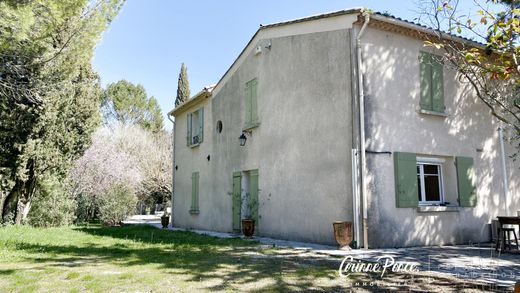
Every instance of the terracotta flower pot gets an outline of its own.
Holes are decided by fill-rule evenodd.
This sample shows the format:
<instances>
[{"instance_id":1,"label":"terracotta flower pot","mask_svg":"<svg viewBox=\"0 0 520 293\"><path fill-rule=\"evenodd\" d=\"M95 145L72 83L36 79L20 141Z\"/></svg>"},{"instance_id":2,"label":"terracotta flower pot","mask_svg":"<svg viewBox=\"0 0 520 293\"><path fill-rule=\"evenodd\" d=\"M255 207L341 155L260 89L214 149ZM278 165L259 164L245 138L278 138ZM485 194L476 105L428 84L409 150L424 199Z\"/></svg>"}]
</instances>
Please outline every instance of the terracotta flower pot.
<instances>
[{"instance_id":1,"label":"terracotta flower pot","mask_svg":"<svg viewBox=\"0 0 520 293\"><path fill-rule=\"evenodd\" d=\"M168 216L162 216L161 219L161 223L163 228L168 228L169 222L170 217Z\"/></svg>"},{"instance_id":2,"label":"terracotta flower pot","mask_svg":"<svg viewBox=\"0 0 520 293\"><path fill-rule=\"evenodd\" d=\"M256 220L250 219L244 219L241 221L242 225L242 229L243 235L247 238L248 238L252 237L254 233L255 221Z\"/></svg>"},{"instance_id":3,"label":"terracotta flower pot","mask_svg":"<svg viewBox=\"0 0 520 293\"><path fill-rule=\"evenodd\" d=\"M352 234L352 222L339 221L338 222L334 222L333 224L335 239L338 244L340 248L347 247L350 245L353 239Z\"/></svg>"}]
</instances>

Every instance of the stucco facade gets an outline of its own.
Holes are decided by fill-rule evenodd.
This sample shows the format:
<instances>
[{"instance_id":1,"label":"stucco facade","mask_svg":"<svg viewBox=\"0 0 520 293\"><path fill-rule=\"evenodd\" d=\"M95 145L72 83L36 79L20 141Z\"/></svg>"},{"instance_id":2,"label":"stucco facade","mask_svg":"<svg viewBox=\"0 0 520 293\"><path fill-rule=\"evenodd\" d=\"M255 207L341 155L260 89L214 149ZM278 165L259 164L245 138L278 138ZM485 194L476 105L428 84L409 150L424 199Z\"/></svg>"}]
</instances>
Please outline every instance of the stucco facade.
<instances>
[{"instance_id":1,"label":"stucco facade","mask_svg":"<svg viewBox=\"0 0 520 293\"><path fill-rule=\"evenodd\" d=\"M350 172L351 119L349 114L351 110L350 67L350 30L339 30L278 37L258 40L255 46L260 45L263 49L261 54L249 53L239 67L212 96L175 117L175 152L175 191L173 219L176 226L232 232L232 174L238 171L259 170L259 219L257 233L264 236L333 244L332 222L339 220L352 221L351 176L344 176ZM257 91L258 114L260 125L251 131L245 146L241 147L238 139L245 125L244 90L247 81L257 78ZM204 106L205 119L204 140L198 147L189 147L185 145L186 114ZM192 172L200 172L199 214L190 214ZM223 128L221 133L216 132L216 123L221 120Z\"/></svg>"},{"instance_id":2,"label":"stucco facade","mask_svg":"<svg viewBox=\"0 0 520 293\"><path fill-rule=\"evenodd\" d=\"M233 173L240 172L246 176L250 170L258 170L258 218L257 235L286 239L331 244L335 244L332 226L333 221L354 221L353 193L360 188L352 183L352 149L359 148L356 77L355 39L361 29L358 9L261 28L215 87L171 112L175 117L175 178L173 204L173 224L178 227L233 232ZM422 40L394 32L385 31L369 25L361 41L363 86L365 92L366 174L369 247L394 247L489 241L490 237L490 220L499 214L507 214L502 197L503 191L497 123L484 105L475 98L468 86L455 81L455 71L444 70L445 116L420 113L419 100L419 53L425 50ZM394 152L409 152L442 160L444 199L453 208L447 209L440 207L429 209L395 207ZM476 175L477 205L473 207L458 207L456 171L452 166L457 156L473 157ZM245 146L240 146L238 139L245 127L247 106L244 97L246 82L256 79L256 100L259 125L249 130ZM186 144L187 114L204 108L203 141L194 147ZM518 195L520 188L518 166L508 159L509 211L520 210ZM198 210L190 212L192 204L192 175L198 171ZM218 120L222 125L222 132L216 131ZM249 183L243 181L242 189Z\"/></svg>"},{"instance_id":3,"label":"stucco facade","mask_svg":"<svg viewBox=\"0 0 520 293\"><path fill-rule=\"evenodd\" d=\"M490 221L498 215L516 215L516 210L520 210L519 193L519 165L508 159L507 169L510 186L508 187L510 198L508 210L503 195L501 160L498 132L499 124L492 116L489 109L474 95L469 83L459 82L455 71L447 66L444 67L444 91L446 116L420 113L419 53L424 51L436 53L421 40L406 36L377 29L368 29L363 39L363 49L365 57L364 72L366 83L366 109L367 151L408 152L444 159L443 168L444 174L445 200L453 206L457 206L457 183L454 163L457 155L474 158L477 205L473 207L458 207L449 211L424 212L413 208L397 208L395 202L394 162L391 155L384 153L367 153L369 196L370 243L375 247L393 247L485 242L490 240ZM513 148L506 142L507 155L512 154Z\"/></svg>"}]
</instances>

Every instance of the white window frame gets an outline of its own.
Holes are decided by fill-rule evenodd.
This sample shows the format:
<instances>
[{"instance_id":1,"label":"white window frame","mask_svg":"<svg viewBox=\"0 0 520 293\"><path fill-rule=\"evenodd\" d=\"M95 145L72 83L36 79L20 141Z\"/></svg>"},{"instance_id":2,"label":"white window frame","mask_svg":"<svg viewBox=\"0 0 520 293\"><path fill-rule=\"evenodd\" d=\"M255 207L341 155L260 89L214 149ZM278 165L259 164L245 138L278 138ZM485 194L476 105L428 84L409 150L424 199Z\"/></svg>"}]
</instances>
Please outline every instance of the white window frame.
<instances>
[{"instance_id":1,"label":"white window frame","mask_svg":"<svg viewBox=\"0 0 520 293\"><path fill-rule=\"evenodd\" d=\"M421 195L421 199L419 201L419 205L436 205L444 203L444 188L442 164L444 161L443 159L431 158L421 158L417 157L417 165L419 168L419 173L418 175L420 180L420 184L418 187ZM424 165L434 165L438 166L439 174L439 190L440 196L439 201L426 201L425 183L424 172Z\"/></svg>"},{"instance_id":2,"label":"white window frame","mask_svg":"<svg viewBox=\"0 0 520 293\"><path fill-rule=\"evenodd\" d=\"M194 147L198 146L203 142L203 138L201 138L200 127L199 123L200 119L199 117L200 115L204 115L201 107L194 111L190 112L187 118L191 120L189 122L191 127L190 131L191 135L190 140L189 147L193 148ZM194 127L194 121L196 121L198 127ZM195 138L197 138L197 142L194 142ZM194 115L197 115L195 120ZM201 126L204 127L204 125Z\"/></svg>"}]
</instances>

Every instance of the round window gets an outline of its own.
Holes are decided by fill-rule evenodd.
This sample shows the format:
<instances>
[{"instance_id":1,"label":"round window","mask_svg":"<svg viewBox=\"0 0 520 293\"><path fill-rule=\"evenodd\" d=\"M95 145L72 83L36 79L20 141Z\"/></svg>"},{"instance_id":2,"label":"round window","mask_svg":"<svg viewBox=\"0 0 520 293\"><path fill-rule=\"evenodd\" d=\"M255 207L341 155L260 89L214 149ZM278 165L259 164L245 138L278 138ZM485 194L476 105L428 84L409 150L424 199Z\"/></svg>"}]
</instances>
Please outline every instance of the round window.
<instances>
[{"instance_id":1,"label":"round window","mask_svg":"<svg viewBox=\"0 0 520 293\"><path fill-rule=\"evenodd\" d=\"M221 133L223 129L223 125L221 120L218 120L216 125L216 129L217 133Z\"/></svg>"}]
</instances>

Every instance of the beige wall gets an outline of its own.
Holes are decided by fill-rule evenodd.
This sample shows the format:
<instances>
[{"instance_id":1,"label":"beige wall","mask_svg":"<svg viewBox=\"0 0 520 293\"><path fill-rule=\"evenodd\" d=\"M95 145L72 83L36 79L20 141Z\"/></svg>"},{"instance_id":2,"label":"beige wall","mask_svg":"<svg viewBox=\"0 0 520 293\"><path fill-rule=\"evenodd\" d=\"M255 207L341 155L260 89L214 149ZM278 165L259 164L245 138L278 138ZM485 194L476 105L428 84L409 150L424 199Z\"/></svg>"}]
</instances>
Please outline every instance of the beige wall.
<instances>
[{"instance_id":1,"label":"beige wall","mask_svg":"<svg viewBox=\"0 0 520 293\"><path fill-rule=\"evenodd\" d=\"M369 28L363 38L367 123L367 150L405 152L444 157L446 200L456 205L457 192L453 161L455 156L473 157L476 171L478 204L473 208L460 208L455 212L435 212L423 213L413 208L396 208L395 199L393 156L383 154L367 154L370 196L369 217L370 226L369 243L371 247L393 247L489 241L490 230L489 223L492 218L505 213L504 208L502 177L497 121L491 118L490 111L472 94L469 84L456 82L455 71L444 66L445 87L444 92L447 117L437 116L419 113L419 51L432 51L424 46L422 41L405 36ZM518 165L509 160L508 173L510 180L510 196L514 198L507 212L513 214L520 210Z\"/></svg>"},{"instance_id":2,"label":"beige wall","mask_svg":"<svg viewBox=\"0 0 520 293\"><path fill-rule=\"evenodd\" d=\"M352 221L350 161L351 138L350 49L349 29L257 40L254 46L261 45L263 49L260 55L250 52L222 85L217 86L218 91L205 104L205 141L197 148L188 148L185 143L186 127L186 114L176 117L176 164L178 168L175 177L174 222L176 226L232 232L231 196L233 171L259 170L259 235L287 239L334 244L332 222L340 220ZM258 114L261 125L254 129L245 147L240 147L238 138L245 124L244 95L245 83L255 77L258 81ZM191 175L193 171L200 171L200 214L189 215L191 188ZM219 119L223 122L223 131L218 135L214 126ZM264 48L270 42L271 49ZM207 161L208 154L212 159Z\"/></svg>"},{"instance_id":3,"label":"beige wall","mask_svg":"<svg viewBox=\"0 0 520 293\"><path fill-rule=\"evenodd\" d=\"M278 35L261 31L217 87L213 96L203 102L205 109L204 142L196 148L186 147L186 113L176 116L175 178L174 224L180 227L232 232L231 197L233 172L259 169L259 235L288 239L333 244L332 222L339 220L352 221L351 156L352 137L351 98L350 31L348 27L341 30L305 33L289 36L289 29ZM455 82L455 72L445 67L445 100L447 117L419 113L419 52L426 49L420 40L369 28L362 40L365 74L367 149L373 151L408 152L443 158L445 199L456 206L457 188L453 163L456 156L473 157L476 169L478 202L475 208L459 208L452 212L420 212L415 208L396 208L393 155L367 153L369 204L369 247L396 247L489 241L489 223L494 216L520 210L520 187L518 165L508 160L510 206L506 210L503 192L497 124L491 117L488 109L473 96L468 85ZM254 78L258 79L258 106L261 125L252 132L245 147L240 147L238 139L244 125L244 83ZM191 174L194 170L200 172L200 214L189 215L191 199ZM223 121L223 131L219 135L214 128L218 120ZM262 46L262 53L255 56L252 47ZM199 104L188 111L197 110Z\"/></svg>"}]
</instances>

